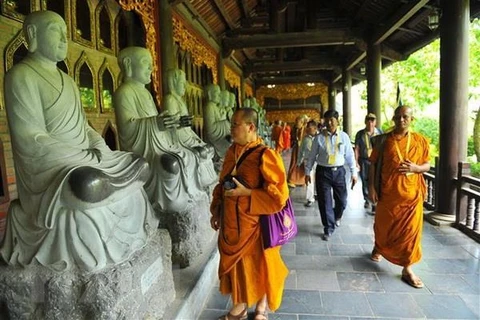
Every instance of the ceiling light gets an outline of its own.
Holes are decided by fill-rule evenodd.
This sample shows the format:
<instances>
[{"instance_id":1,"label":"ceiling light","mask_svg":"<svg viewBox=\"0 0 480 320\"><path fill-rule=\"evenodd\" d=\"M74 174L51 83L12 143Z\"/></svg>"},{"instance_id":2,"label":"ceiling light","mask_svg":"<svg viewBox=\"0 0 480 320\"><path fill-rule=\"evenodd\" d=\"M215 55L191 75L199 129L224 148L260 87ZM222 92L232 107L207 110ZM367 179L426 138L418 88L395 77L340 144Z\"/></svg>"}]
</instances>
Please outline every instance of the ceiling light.
<instances>
[{"instance_id":1,"label":"ceiling light","mask_svg":"<svg viewBox=\"0 0 480 320\"><path fill-rule=\"evenodd\" d=\"M274 88L275 88L275 84L269 84L268 83L267 88L271 88L269 89Z\"/></svg>"},{"instance_id":2,"label":"ceiling light","mask_svg":"<svg viewBox=\"0 0 480 320\"><path fill-rule=\"evenodd\" d=\"M361 65L360 68L360 73L361 75L365 75L366 73L366 69L365 65Z\"/></svg>"},{"instance_id":3,"label":"ceiling light","mask_svg":"<svg viewBox=\"0 0 480 320\"><path fill-rule=\"evenodd\" d=\"M440 19L438 10L437 9L433 9L428 17L428 25L429 29L433 31L437 29L439 26L439 19Z\"/></svg>"},{"instance_id":4,"label":"ceiling light","mask_svg":"<svg viewBox=\"0 0 480 320\"><path fill-rule=\"evenodd\" d=\"M306 84L308 85L307 86L311 87L316 85L315 84L315 83L310 82Z\"/></svg>"}]
</instances>

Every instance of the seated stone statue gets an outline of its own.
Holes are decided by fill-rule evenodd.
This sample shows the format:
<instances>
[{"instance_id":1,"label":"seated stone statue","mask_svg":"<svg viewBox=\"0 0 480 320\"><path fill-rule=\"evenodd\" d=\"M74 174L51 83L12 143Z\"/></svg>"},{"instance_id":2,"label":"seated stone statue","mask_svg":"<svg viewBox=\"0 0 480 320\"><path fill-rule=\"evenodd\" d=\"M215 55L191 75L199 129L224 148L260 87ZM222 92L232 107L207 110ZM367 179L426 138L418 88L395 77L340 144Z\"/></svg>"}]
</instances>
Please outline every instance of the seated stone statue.
<instances>
[{"instance_id":1,"label":"seated stone statue","mask_svg":"<svg viewBox=\"0 0 480 320\"><path fill-rule=\"evenodd\" d=\"M196 155L199 163L200 184L205 186L210 185L217 181L217 175L215 172L212 160L214 156L214 150L212 146L206 143L192 130L190 126L183 126L176 129L176 133L174 137L176 141L186 148L193 151ZM181 122L185 119L192 119L188 112L188 109L183 97L185 93L187 83L185 73L179 69L171 69L167 71L168 88L169 92L164 98L163 105L163 109L170 115L179 118Z\"/></svg>"},{"instance_id":2,"label":"seated stone statue","mask_svg":"<svg viewBox=\"0 0 480 320\"><path fill-rule=\"evenodd\" d=\"M139 47L128 47L121 51L117 60L124 77L123 82L115 92L113 97L113 101L118 129L120 146L122 150L131 151L143 156L149 162L152 173L144 187L147 192L155 210L161 212L182 212L195 199L204 192L205 185L200 183L200 178L192 179L199 176L197 159L194 153L178 143L176 128L181 125L191 125L188 121L181 123L178 117L168 116L166 111L159 115L151 93L144 86L151 82L152 58L150 53L147 49Z\"/></svg>"},{"instance_id":3,"label":"seated stone statue","mask_svg":"<svg viewBox=\"0 0 480 320\"><path fill-rule=\"evenodd\" d=\"M226 152L230 145L230 123L227 119L223 109L220 103L220 97L221 93L219 85L211 84L206 87L208 100L204 109L204 129L206 141L213 145L216 154L220 159L224 157Z\"/></svg>"},{"instance_id":4,"label":"seated stone statue","mask_svg":"<svg viewBox=\"0 0 480 320\"><path fill-rule=\"evenodd\" d=\"M236 109L236 97L234 93L230 92L229 93L229 103L226 109L227 117L228 120L230 121Z\"/></svg>"},{"instance_id":5,"label":"seated stone statue","mask_svg":"<svg viewBox=\"0 0 480 320\"><path fill-rule=\"evenodd\" d=\"M13 156L15 164L18 199L12 201L9 208L6 235L0 251L1 257L11 266L22 266L37 263L57 271L67 270L75 266L82 271L95 271L127 259L138 249L145 245L148 237L157 227L158 222L155 218L143 186L149 175L149 166L145 160L135 154L110 150L100 135L88 125L80 100L79 90L74 80L57 68L56 63L65 59L67 52L67 28L62 16L50 11L38 11L27 16L24 23L24 32L28 45L29 54L5 75L5 93L7 116L12 142Z\"/></svg>"}]
</instances>

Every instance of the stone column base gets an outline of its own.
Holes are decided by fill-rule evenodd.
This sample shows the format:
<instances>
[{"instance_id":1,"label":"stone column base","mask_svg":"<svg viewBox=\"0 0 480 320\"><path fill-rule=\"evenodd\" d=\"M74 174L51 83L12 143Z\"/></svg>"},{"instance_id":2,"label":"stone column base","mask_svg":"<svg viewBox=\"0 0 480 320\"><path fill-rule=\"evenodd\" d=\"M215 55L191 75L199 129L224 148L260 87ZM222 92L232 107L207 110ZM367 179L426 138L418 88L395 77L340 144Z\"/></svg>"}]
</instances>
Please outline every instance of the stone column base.
<instances>
[{"instance_id":1,"label":"stone column base","mask_svg":"<svg viewBox=\"0 0 480 320\"><path fill-rule=\"evenodd\" d=\"M146 246L135 253L129 260L114 266L108 267L95 273L86 274L75 270L58 273L37 264L28 266L24 268L15 268L7 266L0 266L0 314L8 314L9 319L58 319L81 320L88 319L97 320L136 319L161 319L167 307L175 298L175 292L172 271L170 236L166 230L159 229L149 240Z\"/></svg>"},{"instance_id":2,"label":"stone column base","mask_svg":"<svg viewBox=\"0 0 480 320\"><path fill-rule=\"evenodd\" d=\"M455 224L455 215L439 213L433 211L429 213L424 215L425 220L429 222L431 224L437 226L451 226Z\"/></svg>"}]
</instances>

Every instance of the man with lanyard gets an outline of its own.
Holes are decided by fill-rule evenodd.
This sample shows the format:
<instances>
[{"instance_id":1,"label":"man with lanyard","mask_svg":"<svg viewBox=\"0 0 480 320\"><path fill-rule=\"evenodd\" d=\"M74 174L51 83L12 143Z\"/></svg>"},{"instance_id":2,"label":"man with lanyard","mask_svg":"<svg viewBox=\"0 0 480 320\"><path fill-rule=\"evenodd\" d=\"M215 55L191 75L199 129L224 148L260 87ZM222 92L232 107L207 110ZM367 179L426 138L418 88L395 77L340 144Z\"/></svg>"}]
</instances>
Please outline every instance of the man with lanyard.
<instances>
[{"instance_id":1,"label":"man with lanyard","mask_svg":"<svg viewBox=\"0 0 480 320\"><path fill-rule=\"evenodd\" d=\"M360 176L362 183L362 189L364 200L364 208L367 209L370 207L370 202L368 198L368 179L370 164L369 158L372 151L372 137L373 137L382 133L380 129L376 128L376 116L372 113L368 113L365 118L365 128L358 131L355 137L355 158L357 166L360 172ZM372 204L372 213L376 212L375 211L375 206L376 205Z\"/></svg>"},{"instance_id":2,"label":"man with lanyard","mask_svg":"<svg viewBox=\"0 0 480 320\"><path fill-rule=\"evenodd\" d=\"M345 175L346 174L345 163L348 167L351 174L351 189L357 181L357 173L353 150L349 136L344 132L338 129L338 112L334 110L327 110L324 115L326 129L316 136L305 167L305 183L308 185L311 181L310 173L315 162L317 162L315 177L319 210L324 230L323 240L327 242L337 226L340 227L340 221L347 203L347 191ZM332 193L332 189L335 205L333 208Z\"/></svg>"}]
</instances>

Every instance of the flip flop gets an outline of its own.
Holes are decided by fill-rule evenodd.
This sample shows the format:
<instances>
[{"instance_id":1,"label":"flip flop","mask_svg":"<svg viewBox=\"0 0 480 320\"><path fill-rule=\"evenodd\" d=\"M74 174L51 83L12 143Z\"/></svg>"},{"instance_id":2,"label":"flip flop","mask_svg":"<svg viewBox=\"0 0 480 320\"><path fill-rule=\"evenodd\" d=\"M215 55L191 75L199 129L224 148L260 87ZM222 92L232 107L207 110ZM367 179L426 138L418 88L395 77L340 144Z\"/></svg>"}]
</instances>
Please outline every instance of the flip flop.
<instances>
[{"instance_id":1,"label":"flip flop","mask_svg":"<svg viewBox=\"0 0 480 320\"><path fill-rule=\"evenodd\" d=\"M234 315L230 312L218 318L218 320L246 320L248 317L248 310L246 307L244 310L237 315Z\"/></svg>"},{"instance_id":2,"label":"flip flop","mask_svg":"<svg viewBox=\"0 0 480 320\"><path fill-rule=\"evenodd\" d=\"M372 251L370 258L371 260L375 262L379 262L382 261L382 257L383 258L381 254L374 248Z\"/></svg>"},{"instance_id":3,"label":"flip flop","mask_svg":"<svg viewBox=\"0 0 480 320\"><path fill-rule=\"evenodd\" d=\"M414 288L419 289L424 287L424 283L423 282L420 278L416 277L416 279L414 279L412 274L402 274L401 279L403 281Z\"/></svg>"},{"instance_id":4,"label":"flip flop","mask_svg":"<svg viewBox=\"0 0 480 320\"><path fill-rule=\"evenodd\" d=\"M268 312L267 310L261 311L256 310L255 313L254 320L268 320Z\"/></svg>"}]
</instances>

